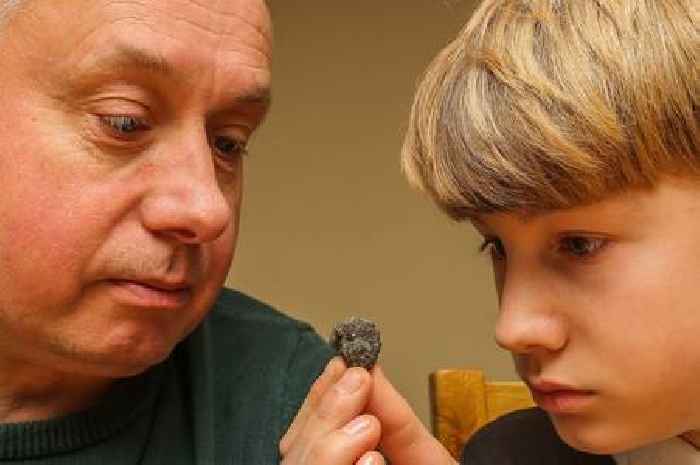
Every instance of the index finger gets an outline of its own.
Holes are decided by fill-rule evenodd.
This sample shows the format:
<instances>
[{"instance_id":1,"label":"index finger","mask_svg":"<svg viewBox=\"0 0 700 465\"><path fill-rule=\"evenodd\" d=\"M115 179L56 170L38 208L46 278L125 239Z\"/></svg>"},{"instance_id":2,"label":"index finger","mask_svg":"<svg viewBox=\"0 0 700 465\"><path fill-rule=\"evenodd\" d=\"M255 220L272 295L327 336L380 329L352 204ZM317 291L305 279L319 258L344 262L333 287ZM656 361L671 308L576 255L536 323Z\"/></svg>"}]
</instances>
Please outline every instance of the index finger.
<instances>
[{"instance_id":1,"label":"index finger","mask_svg":"<svg viewBox=\"0 0 700 465\"><path fill-rule=\"evenodd\" d=\"M456 462L447 450L432 436L413 412L406 400L400 395L386 378L378 365L373 368L373 389L366 413L376 416L382 424L382 437L380 445L383 454L392 465L456 465Z\"/></svg>"}]
</instances>

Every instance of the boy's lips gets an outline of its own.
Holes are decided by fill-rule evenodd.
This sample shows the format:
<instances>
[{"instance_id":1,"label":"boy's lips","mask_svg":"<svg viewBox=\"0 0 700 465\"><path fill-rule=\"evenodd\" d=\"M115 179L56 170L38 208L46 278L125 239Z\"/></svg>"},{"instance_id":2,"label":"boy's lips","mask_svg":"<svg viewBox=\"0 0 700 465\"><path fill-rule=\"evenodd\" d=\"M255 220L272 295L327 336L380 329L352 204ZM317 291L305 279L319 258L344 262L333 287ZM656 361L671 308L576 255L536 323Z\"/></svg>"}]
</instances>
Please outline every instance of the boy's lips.
<instances>
[{"instance_id":1,"label":"boy's lips","mask_svg":"<svg viewBox=\"0 0 700 465\"><path fill-rule=\"evenodd\" d=\"M591 390L578 388L566 384L553 381L543 380L532 380L527 382L533 395L533 399L539 407L551 414L569 414L578 413L586 409L592 402L595 396L595 392Z\"/></svg>"}]
</instances>

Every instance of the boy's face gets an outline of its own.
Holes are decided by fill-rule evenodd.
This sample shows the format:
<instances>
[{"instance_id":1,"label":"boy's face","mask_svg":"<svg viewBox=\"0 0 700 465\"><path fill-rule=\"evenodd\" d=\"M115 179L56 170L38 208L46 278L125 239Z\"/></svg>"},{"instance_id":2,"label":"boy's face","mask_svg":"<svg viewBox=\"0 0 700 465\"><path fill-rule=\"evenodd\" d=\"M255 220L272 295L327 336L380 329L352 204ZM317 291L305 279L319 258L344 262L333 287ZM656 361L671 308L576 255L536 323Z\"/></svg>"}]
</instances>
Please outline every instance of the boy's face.
<instances>
[{"instance_id":1,"label":"boy's face","mask_svg":"<svg viewBox=\"0 0 700 465\"><path fill-rule=\"evenodd\" d=\"M700 428L700 186L666 178L653 191L629 192L592 205L526 218L513 214L483 215L473 221L491 251L500 306L496 335L497 343L512 352L519 375L529 384L537 403L548 412L561 438L577 449L600 453L615 453Z\"/></svg>"}]
</instances>

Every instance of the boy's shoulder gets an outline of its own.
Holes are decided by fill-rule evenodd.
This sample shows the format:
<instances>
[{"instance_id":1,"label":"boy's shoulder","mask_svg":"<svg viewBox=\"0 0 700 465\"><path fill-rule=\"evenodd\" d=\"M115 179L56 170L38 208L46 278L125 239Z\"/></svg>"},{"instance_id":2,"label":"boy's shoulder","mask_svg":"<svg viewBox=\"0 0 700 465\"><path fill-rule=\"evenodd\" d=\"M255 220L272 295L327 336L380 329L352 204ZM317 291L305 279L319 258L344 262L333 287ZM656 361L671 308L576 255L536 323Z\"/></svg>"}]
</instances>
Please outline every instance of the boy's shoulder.
<instances>
[{"instance_id":1,"label":"boy's shoulder","mask_svg":"<svg viewBox=\"0 0 700 465\"><path fill-rule=\"evenodd\" d=\"M496 464L503 465L525 465L529 464L546 465L615 465L613 458L606 455L592 455L575 450L562 441L556 432L547 414L539 408L529 408L507 414L488 424L475 433L463 449L462 465Z\"/></svg>"}]
</instances>

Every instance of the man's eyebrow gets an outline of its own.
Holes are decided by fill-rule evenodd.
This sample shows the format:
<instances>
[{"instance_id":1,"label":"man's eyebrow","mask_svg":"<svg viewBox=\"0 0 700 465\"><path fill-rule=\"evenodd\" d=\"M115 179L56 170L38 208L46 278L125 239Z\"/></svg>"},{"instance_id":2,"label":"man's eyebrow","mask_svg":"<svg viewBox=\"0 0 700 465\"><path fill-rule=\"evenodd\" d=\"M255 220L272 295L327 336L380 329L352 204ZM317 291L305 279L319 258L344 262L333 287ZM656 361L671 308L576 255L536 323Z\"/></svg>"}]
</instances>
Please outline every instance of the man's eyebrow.
<instances>
[{"instance_id":1,"label":"man's eyebrow","mask_svg":"<svg viewBox=\"0 0 700 465\"><path fill-rule=\"evenodd\" d=\"M159 54L128 45L124 44L118 44L110 49L109 53L96 57L85 65L85 69L89 72L94 71L98 73L102 71L109 72L113 72L115 68L122 69L135 69L144 70L152 73L169 77L176 77L182 73L177 73L172 65L164 57Z\"/></svg>"},{"instance_id":2,"label":"man's eyebrow","mask_svg":"<svg viewBox=\"0 0 700 465\"><path fill-rule=\"evenodd\" d=\"M115 69L126 70L140 70L160 76L184 82L188 80L187 75L177 68L159 53L125 44L118 44L112 48L108 54L100 56L85 65L88 74L113 74ZM233 105L255 105L267 109L271 103L271 92L269 87L261 85L254 85L249 88L241 90L240 95L236 95L231 103Z\"/></svg>"},{"instance_id":3,"label":"man's eyebrow","mask_svg":"<svg viewBox=\"0 0 700 465\"><path fill-rule=\"evenodd\" d=\"M235 97L233 104L238 105L252 104L258 106L269 108L272 100L270 88L263 86L257 86L246 91Z\"/></svg>"}]
</instances>

